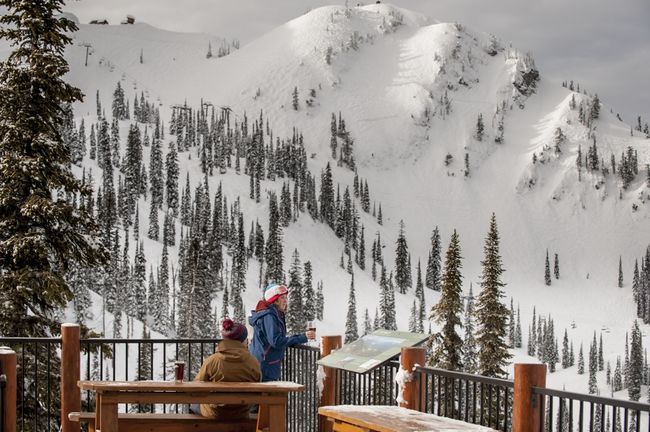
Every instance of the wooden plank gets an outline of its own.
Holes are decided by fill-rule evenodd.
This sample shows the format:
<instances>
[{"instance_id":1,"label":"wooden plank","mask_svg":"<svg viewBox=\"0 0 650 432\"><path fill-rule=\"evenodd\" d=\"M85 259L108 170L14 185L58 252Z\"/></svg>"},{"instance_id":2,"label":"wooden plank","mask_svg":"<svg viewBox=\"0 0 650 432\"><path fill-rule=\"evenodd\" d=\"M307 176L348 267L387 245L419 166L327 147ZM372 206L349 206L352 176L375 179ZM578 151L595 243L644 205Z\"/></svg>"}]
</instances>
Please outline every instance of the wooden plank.
<instances>
[{"instance_id":1,"label":"wooden plank","mask_svg":"<svg viewBox=\"0 0 650 432\"><path fill-rule=\"evenodd\" d=\"M103 432L118 432L118 419L117 404L112 403L108 403L104 400L102 400L101 415L100 419L101 421L101 427L97 429L99 429Z\"/></svg>"},{"instance_id":2,"label":"wooden plank","mask_svg":"<svg viewBox=\"0 0 650 432\"><path fill-rule=\"evenodd\" d=\"M80 390L76 384L80 378L80 328L78 324L72 324L66 323L61 325L61 375L60 398L61 432L80 432L80 426L78 422L71 422L68 418L68 412L81 411L81 397Z\"/></svg>"},{"instance_id":3,"label":"wooden plank","mask_svg":"<svg viewBox=\"0 0 650 432\"><path fill-rule=\"evenodd\" d=\"M152 413L118 413L119 432L136 432L175 431L179 432L183 431L202 432L254 432L256 423L255 417L249 417L241 420L217 419L194 414ZM85 412L81 413L77 412L69 415L70 420L88 424L90 430L94 431L95 415L94 413Z\"/></svg>"},{"instance_id":4,"label":"wooden plank","mask_svg":"<svg viewBox=\"0 0 650 432\"><path fill-rule=\"evenodd\" d=\"M110 391L122 391L126 392L131 391L174 392L231 392L235 393L254 392L278 393L295 392L300 392L304 391L304 385L291 382L190 382L177 383L170 381L78 381L78 387L82 390L89 390L101 392Z\"/></svg>"},{"instance_id":5,"label":"wooden plank","mask_svg":"<svg viewBox=\"0 0 650 432\"><path fill-rule=\"evenodd\" d=\"M160 403L190 403L213 404L247 405L260 404L275 404L282 403L287 400L287 395L275 394L271 395L250 393L170 393L144 392L140 393L134 392L107 392L102 394L102 400L114 403L137 403L141 404Z\"/></svg>"},{"instance_id":6,"label":"wooden plank","mask_svg":"<svg viewBox=\"0 0 650 432\"><path fill-rule=\"evenodd\" d=\"M0 347L0 374L6 375L6 386L4 390L4 403L2 415L2 424L0 424L0 429L7 432L16 432L17 420L17 374L16 370L17 362L17 357L15 352L6 347Z\"/></svg>"},{"instance_id":7,"label":"wooden plank","mask_svg":"<svg viewBox=\"0 0 650 432\"><path fill-rule=\"evenodd\" d=\"M285 404L269 405L269 421L270 419L269 430L271 432L286 432L286 402Z\"/></svg>"},{"instance_id":8,"label":"wooden plank","mask_svg":"<svg viewBox=\"0 0 650 432\"><path fill-rule=\"evenodd\" d=\"M515 364L515 375L514 384L512 428L513 432L533 432L544 430L544 397L532 394L532 386L545 388L546 378L546 365L542 364Z\"/></svg>"},{"instance_id":9,"label":"wooden plank","mask_svg":"<svg viewBox=\"0 0 650 432\"><path fill-rule=\"evenodd\" d=\"M149 421L140 423L136 423L128 421L124 422L120 421L119 432L255 432L255 422L239 423L227 423L223 424L213 423L198 423L194 424L182 423L184 424L170 423L169 421L161 422L153 422Z\"/></svg>"},{"instance_id":10,"label":"wooden plank","mask_svg":"<svg viewBox=\"0 0 650 432\"><path fill-rule=\"evenodd\" d=\"M240 420L218 419L203 416L198 414L174 413L118 413L118 420L120 421L124 420L129 421L150 420L148 419L182 422L211 422L216 423L241 422L256 421L257 416L252 415L245 419ZM95 413L91 412L76 412L69 415L70 420L80 422L95 421Z\"/></svg>"},{"instance_id":11,"label":"wooden plank","mask_svg":"<svg viewBox=\"0 0 650 432\"><path fill-rule=\"evenodd\" d=\"M269 413L269 408L267 404L259 405L257 420L256 432L262 432L266 430L270 426Z\"/></svg>"},{"instance_id":12,"label":"wooden plank","mask_svg":"<svg viewBox=\"0 0 650 432\"><path fill-rule=\"evenodd\" d=\"M333 423L333 431L336 432L373 432L369 429L360 427L346 423L334 420Z\"/></svg>"}]
</instances>

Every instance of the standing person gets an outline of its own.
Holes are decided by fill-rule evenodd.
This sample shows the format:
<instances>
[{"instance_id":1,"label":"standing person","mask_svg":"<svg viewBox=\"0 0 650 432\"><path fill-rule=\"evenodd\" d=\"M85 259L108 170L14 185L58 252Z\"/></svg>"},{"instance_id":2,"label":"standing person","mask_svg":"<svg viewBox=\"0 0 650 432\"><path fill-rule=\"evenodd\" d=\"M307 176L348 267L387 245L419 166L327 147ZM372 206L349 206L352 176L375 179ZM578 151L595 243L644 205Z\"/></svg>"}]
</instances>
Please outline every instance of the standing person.
<instances>
[{"instance_id":1,"label":"standing person","mask_svg":"<svg viewBox=\"0 0 650 432\"><path fill-rule=\"evenodd\" d=\"M287 297L288 291L286 285L271 283L265 288L264 298L258 302L256 309L249 318L249 324L253 327L254 332L250 350L253 356L260 362L262 374L262 381L276 381L280 379L281 371L281 365L287 347L304 343L309 339L315 339L315 332L311 331L290 336L286 335L285 315L288 303Z\"/></svg>"},{"instance_id":2,"label":"standing person","mask_svg":"<svg viewBox=\"0 0 650 432\"><path fill-rule=\"evenodd\" d=\"M206 359L194 381L221 382L259 382L261 377L260 363L249 353L247 346L248 332L244 324L236 323L229 319L225 319L222 323L222 328L221 332L223 339L218 345L215 353ZM197 405L191 407L192 411L203 416L224 419L236 419L247 418L251 407L247 405L200 404L200 413Z\"/></svg>"}]
</instances>

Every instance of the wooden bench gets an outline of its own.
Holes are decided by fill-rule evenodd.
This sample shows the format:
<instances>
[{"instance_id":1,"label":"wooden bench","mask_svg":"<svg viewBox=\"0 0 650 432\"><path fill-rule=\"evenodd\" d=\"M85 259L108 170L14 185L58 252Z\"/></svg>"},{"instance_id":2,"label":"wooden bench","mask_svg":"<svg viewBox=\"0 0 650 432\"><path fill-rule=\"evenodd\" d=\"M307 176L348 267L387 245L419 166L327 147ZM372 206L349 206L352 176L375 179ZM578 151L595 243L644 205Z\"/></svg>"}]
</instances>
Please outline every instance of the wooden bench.
<instances>
[{"instance_id":1,"label":"wooden bench","mask_svg":"<svg viewBox=\"0 0 650 432\"><path fill-rule=\"evenodd\" d=\"M186 431L199 432L256 432L257 416L251 415L248 419L232 420L219 420L194 414L156 413L118 413L119 432L182 432ZM95 432L95 412L73 412L68 415L69 420L88 425L88 432Z\"/></svg>"},{"instance_id":2,"label":"wooden bench","mask_svg":"<svg viewBox=\"0 0 650 432\"><path fill-rule=\"evenodd\" d=\"M343 405L339 406L333 406L319 407L318 414L332 423L332 431L337 432L406 432L427 431L434 432L438 431L479 432L493 431L493 429L478 425L470 424L455 420L396 406L360 406Z\"/></svg>"}]
</instances>

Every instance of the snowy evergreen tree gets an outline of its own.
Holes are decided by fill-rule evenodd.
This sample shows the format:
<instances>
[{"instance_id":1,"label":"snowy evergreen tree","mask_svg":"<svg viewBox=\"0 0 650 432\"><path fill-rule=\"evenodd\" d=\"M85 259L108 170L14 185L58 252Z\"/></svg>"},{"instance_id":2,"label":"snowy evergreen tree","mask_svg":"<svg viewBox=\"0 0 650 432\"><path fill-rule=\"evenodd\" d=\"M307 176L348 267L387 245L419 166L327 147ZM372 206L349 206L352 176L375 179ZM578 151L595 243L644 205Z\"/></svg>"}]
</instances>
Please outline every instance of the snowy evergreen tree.
<instances>
[{"instance_id":1,"label":"snowy evergreen tree","mask_svg":"<svg viewBox=\"0 0 650 432\"><path fill-rule=\"evenodd\" d=\"M569 348L568 334L566 328L565 331L563 341L561 357L561 365L563 369L570 367Z\"/></svg>"},{"instance_id":2,"label":"snowy evergreen tree","mask_svg":"<svg viewBox=\"0 0 650 432\"><path fill-rule=\"evenodd\" d=\"M413 299L413 302L410 313L408 327L408 331L412 333L416 333L417 331L417 301Z\"/></svg>"},{"instance_id":3,"label":"snowy evergreen tree","mask_svg":"<svg viewBox=\"0 0 650 432\"><path fill-rule=\"evenodd\" d=\"M444 271L442 276L441 295L439 302L432 307L430 319L434 322L441 325L441 330L432 336L434 348L432 356L429 360L430 364L444 369L462 371L462 340L456 331L456 327L461 327L462 302L461 297L462 288L461 259L462 259L458 234L454 229L446 254Z\"/></svg>"},{"instance_id":4,"label":"snowy evergreen tree","mask_svg":"<svg viewBox=\"0 0 650 432\"><path fill-rule=\"evenodd\" d=\"M294 89L292 93L292 105L293 109L297 111L299 108L299 100L298 91L297 87L294 87Z\"/></svg>"},{"instance_id":5,"label":"snowy evergreen tree","mask_svg":"<svg viewBox=\"0 0 650 432\"><path fill-rule=\"evenodd\" d=\"M431 237L431 248L429 255L425 279L425 287L438 291L440 290L441 260L440 234L436 225Z\"/></svg>"},{"instance_id":6,"label":"snowy evergreen tree","mask_svg":"<svg viewBox=\"0 0 650 432\"><path fill-rule=\"evenodd\" d=\"M368 308L365 309L364 318L363 336L372 333L373 329L372 321L371 321L369 313Z\"/></svg>"},{"instance_id":7,"label":"snowy evergreen tree","mask_svg":"<svg viewBox=\"0 0 650 432\"><path fill-rule=\"evenodd\" d=\"M618 276L618 287L621 288L623 287L623 279L622 262L622 258L623 257L619 256Z\"/></svg>"},{"instance_id":8,"label":"snowy evergreen tree","mask_svg":"<svg viewBox=\"0 0 650 432\"><path fill-rule=\"evenodd\" d=\"M581 342L578 358L578 374L584 374L584 364L583 347Z\"/></svg>"},{"instance_id":9,"label":"snowy evergreen tree","mask_svg":"<svg viewBox=\"0 0 650 432\"><path fill-rule=\"evenodd\" d=\"M589 371L588 390L589 394L596 394L598 391L597 381L596 374L598 368L597 351L597 346L595 334L592 343L590 344L589 357Z\"/></svg>"},{"instance_id":10,"label":"snowy evergreen tree","mask_svg":"<svg viewBox=\"0 0 650 432\"><path fill-rule=\"evenodd\" d=\"M548 249L546 250L545 269L545 273L544 277L545 283L548 286L552 285L551 284L551 277L549 259Z\"/></svg>"},{"instance_id":11,"label":"snowy evergreen tree","mask_svg":"<svg viewBox=\"0 0 650 432\"><path fill-rule=\"evenodd\" d=\"M320 281L317 286L316 301L316 317L319 321L323 319L325 301L323 291L323 285L322 281Z\"/></svg>"},{"instance_id":12,"label":"snowy evergreen tree","mask_svg":"<svg viewBox=\"0 0 650 432\"><path fill-rule=\"evenodd\" d=\"M629 364L626 374L626 378L628 390L628 396L631 401L638 401L640 398L642 381L643 363L643 352L641 332L637 321L635 319L631 334L629 361Z\"/></svg>"},{"instance_id":13,"label":"snowy evergreen tree","mask_svg":"<svg viewBox=\"0 0 650 432\"><path fill-rule=\"evenodd\" d=\"M621 366L621 362L620 357L617 357L616 365L615 368L612 380L612 392L617 392L623 389L622 373Z\"/></svg>"},{"instance_id":14,"label":"snowy evergreen tree","mask_svg":"<svg viewBox=\"0 0 650 432\"><path fill-rule=\"evenodd\" d=\"M301 333L305 331L307 326L303 302L302 271L302 266L298 250L294 249L292 256L292 262L289 271L289 304L287 314L287 331L290 333Z\"/></svg>"},{"instance_id":15,"label":"snowy evergreen tree","mask_svg":"<svg viewBox=\"0 0 650 432\"><path fill-rule=\"evenodd\" d=\"M149 181L151 201L151 205L162 210L164 185L163 180L163 165L162 150L160 141L158 138L154 138L151 145L149 168Z\"/></svg>"},{"instance_id":16,"label":"snowy evergreen tree","mask_svg":"<svg viewBox=\"0 0 650 432\"><path fill-rule=\"evenodd\" d=\"M478 363L477 361L478 357L476 341L474 334L475 333L474 314L474 299L472 286L470 283L470 288L467 300L465 311L464 325L465 333L463 343L463 361L464 371L471 374L475 374L478 369Z\"/></svg>"},{"instance_id":17,"label":"snowy evergreen tree","mask_svg":"<svg viewBox=\"0 0 650 432\"><path fill-rule=\"evenodd\" d=\"M602 332L600 335L598 349L598 368L599 372L604 370L604 362L603 347Z\"/></svg>"},{"instance_id":18,"label":"snowy evergreen tree","mask_svg":"<svg viewBox=\"0 0 650 432\"><path fill-rule=\"evenodd\" d=\"M178 188L179 168L176 147L173 141L170 141L169 148L166 158L166 178L165 182L166 198L166 203L172 217L178 216L177 215L179 203Z\"/></svg>"},{"instance_id":19,"label":"snowy evergreen tree","mask_svg":"<svg viewBox=\"0 0 650 432\"><path fill-rule=\"evenodd\" d=\"M478 114L478 115L475 134L475 138L479 141L482 141L484 134L484 127L483 118L481 113Z\"/></svg>"},{"instance_id":20,"label":"snowy evergreen tree","mask_svg":"<svg viewBox=\"0 0 650 432\"><path fill-rule=\"evenodd\" d=\"M357 318L356 303L354 281L354 273L351 277L351 282L348 303L348 308L346 320L346 325L345 338L344 343L347 344L353 342L358 339L358 325Z\"/></svg>"},{"instance_id":21,"label":"snowy evergreen tree","mask_svg":"<svg viewBox=\"0 0 650 432\"><path fill-rule=\"evenodd\" d=\"M71 155L58 130L64 106L82 100L81 91L62 80L69 70L64 54L65 47L72 43L72 33L77 29L75 23L60 14L64 3L59 0L49 0L38 3L1 0L0 5L6 7L0 19L0 39L13 49L0 66L0 203L0 296L3 300L0 334L21 337L43 337L59 332L57 314L73 297L65 278L66 271L72 266L86 267L106 262L108 256L99 242L91 241L97 229L90 212L84 209L76 209L66 197L78 194L83 197L90 196L90 189L82 187L82 182L76 179L70 169ZM22 359L33 364L35 353L29 348ZM40 424L37 429L44 430L44 425Z\"/></svg>"},{"instance_id":22,"label":"snowy evergreen tree","mask_svg":"<svg viewBox=\"0 0 650 432\"><path fill-rule=\"evenodd\" d=\"M316 319L316 295L313 288L312 277L312 263L309 261L305 261L303 268L303 298L304 316L307 321L312 321Z\"/></svg>"},{"instance_id":23,"label":"snowy evergreen tree","mask_svg":"<svg viewBox=\"0 0 650 432\"><path fill-rule=\"evenodd\" d=\"M380 297L380 328L388 330L397 330L394 294L394 290L386 274L386 269L382 266L380 282L380 288L381 292Z\"/></svg>"},{"instance_id":24,"label":"snowy evergreen tree","mask_svg":"<svg viewBox=\"0 0 650 432\"><path fill-rule=\"evenodd\" d=\"M265 260L267 264L265 278L267 283L273 282L280 283L284 281L283 260L282 230L280 224L280 217L276 198L275 194L271 194L270 198L269 213L269 232L266 245L266 249Z\"/></svg>"},{"instance_id":25,"label":"snowy evergreen tree","mask_svg":"<svg viewBox=\"0 0 650 432\"><path fill-rule=\"evenodd\" d=\"M395 279L398 290L401 294L405 294L410 286L409 282L411 270L408 258L408 245L405 237L404 224L403 219L400 222L400 228L397 241L396 242L396 253L395 264L396 274Z\"/></svg>"},{"instance_id":26,"label":"snowy evergreen tree","mask_svg":"<svg viewBox=\"0 0 650 432\"><path fill-rule=\"evenodd\" d=\"M416 311L416 321L415 332L424 333L424 321L426 318L426 309L424 292L424 288L422 280L420 261L418 259L417 274L417 279L416 284L415 295L418 300L419 306Z\"/></svg>"},{"instance_id":27,"label":"snowy evergreen tree","mask_svg":"<svg viewBox=\"0 0 650 432\"><path fill-rule=\"evenodd\" d=\"M559 279L560 275L559 266L559 258L557 253L555 253L554 258L554 275L556 280Z\"/></svg>"},{"instance_id":28,"label":"snowy evergreen tree","mask_svg":"<svg viewBox=\"0 0 650 432\"><path fill-rule=\"evenodd\" d=\"M500 280L504 271L499 252L499 237L495 215L493 214L490 222L490 226L484 248L484 259L481 263L483 268L480 285L482 290L478 297L476 312L478 327L477 340L479 355L479 374L486 376L501 377L505 376L504 368L511 357L507 349L506 336L508 315L508 311L501 301L503 296L502 289L505 284Z\"/></svg>"}]
</instances>

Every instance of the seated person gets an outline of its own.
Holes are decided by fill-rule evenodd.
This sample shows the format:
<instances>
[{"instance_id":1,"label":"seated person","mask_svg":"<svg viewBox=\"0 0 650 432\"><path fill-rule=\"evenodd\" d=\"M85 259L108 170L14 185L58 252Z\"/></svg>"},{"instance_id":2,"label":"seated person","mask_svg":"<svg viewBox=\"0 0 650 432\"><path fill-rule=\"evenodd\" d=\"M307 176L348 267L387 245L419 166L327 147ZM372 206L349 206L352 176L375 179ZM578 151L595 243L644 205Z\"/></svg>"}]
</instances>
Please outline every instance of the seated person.
<instances>
[{"instance_id":1,"label":"seated person","mask_svg":"<svg viewBox=\"0 0 650 432\"><path fill-rule=\"evenodd\" d=\"M194 381L227 382L259 382L261 378L261 372L259 362L248 352L247 341L248 332L244 324L236 323L229 319L225 319L222 324L222 335L223 339L218 345L215 353L205 360ZM200 414L206 417L210 417L226 419L234 419L247 418L250 409L249 405L200 404ZM197 411L194 405L192 411Z\"/></svg>"}]
</instances>

